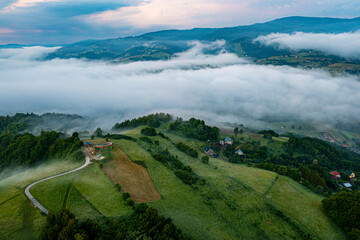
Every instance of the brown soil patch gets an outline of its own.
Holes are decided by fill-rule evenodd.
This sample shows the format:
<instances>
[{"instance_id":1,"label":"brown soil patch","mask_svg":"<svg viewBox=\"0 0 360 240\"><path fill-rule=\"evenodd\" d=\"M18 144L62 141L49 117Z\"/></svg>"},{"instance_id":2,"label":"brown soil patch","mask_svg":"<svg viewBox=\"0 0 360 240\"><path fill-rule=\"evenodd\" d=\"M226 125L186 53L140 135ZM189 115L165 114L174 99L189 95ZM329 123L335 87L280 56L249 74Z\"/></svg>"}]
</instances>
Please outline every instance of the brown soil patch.
<instances>
[{"instance_id":1,"label":"brown soil patch","mask_svg":"<svg viewBox=\"0 0 360 240\"><path fill-rule=\"evenodd\" d=\"M159 200L162 199L160 195L152 181L146 169L142 166L131 161L127 155L118 147L114 145L114 150L112 151L112 155L114 160L104 165L104 170L108 177L115 183L119 184L121 187L123 192L128 192L133 200L136 202L143 202Z\"/></svg>"}]
</instances>

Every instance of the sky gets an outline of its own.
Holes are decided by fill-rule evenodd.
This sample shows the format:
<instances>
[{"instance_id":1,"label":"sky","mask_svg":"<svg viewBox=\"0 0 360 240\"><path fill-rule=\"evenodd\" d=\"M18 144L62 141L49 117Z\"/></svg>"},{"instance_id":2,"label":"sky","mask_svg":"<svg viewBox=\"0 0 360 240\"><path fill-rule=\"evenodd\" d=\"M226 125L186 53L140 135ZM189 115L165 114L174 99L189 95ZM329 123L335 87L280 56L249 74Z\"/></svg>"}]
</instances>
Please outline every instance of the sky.
<instances>
[{"instance_id":1,"label":"sky","mask_svg":"<svg viewBox=\"0 0 360 240\"><path fill-rule=\"evenodd\" d=\"M12 43L25 44L61 45L87 39L99 39L137 35L148 32L166 29L188 29L196 27L222 27L244 25L267 21L283 17L296 16L331 17L351 18L360 16L360 3L356 0L225 0L106 0L21 0L0 0L0 44L8 44Z\"/></svg>"},{"instance_id":2,"label":"sky","mask_svg":"<svg viewBox=\"0 0 360 240\"><path fill-rule=\"evenodd\" d=\"M115 64L102 61L87 61L80 59L56 59L48 61L36 61L39 57L57 49L38 46L18 49L0 49L0 115L13 114L20 112L29 112L40 113L50 112L73 113L104 120L99 122L100 127L110 127L116 122L156 112L165 112L184 117L194 117L215 122L235 122L253 126L269 120L280 121L317 121L329 123L360 121L360 82L356 76L347 75L341 76L332 76L325 71L300 69L287 66L269 66L258 65L222 50L218 55L206 55L204 49L224 48L224 41L207 44L192 41L191 49L167 60Z\"/></svg>"}]
</instances>

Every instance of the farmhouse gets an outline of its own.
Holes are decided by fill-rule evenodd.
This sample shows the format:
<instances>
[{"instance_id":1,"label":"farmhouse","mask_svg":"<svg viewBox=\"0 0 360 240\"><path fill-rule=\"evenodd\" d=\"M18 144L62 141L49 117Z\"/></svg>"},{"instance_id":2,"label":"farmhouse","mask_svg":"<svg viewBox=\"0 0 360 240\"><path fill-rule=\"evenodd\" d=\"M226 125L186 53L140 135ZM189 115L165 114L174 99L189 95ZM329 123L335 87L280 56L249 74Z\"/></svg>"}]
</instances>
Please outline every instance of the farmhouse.
<instances>
[{"instance_id":1,"label":"farmhouse","mask_svg":"<svg viewBox=\"0 0 360 240\"><path fill-rule=\"evenodd\" d=\"M234 152L240 156L244 156L244 152L243 154L242 150L238 149L240 150L237 150Z\"/></svg>"},{"instance_id":2,"label":"farmhouse","mask_svg":"<svg viewBox=\"0 0 360 240\"><path fill-rule=\"evenodd\" d=\"M219 155L208 146L207 145L204 149L204 153L209 156L215 158L219 158Z\"/></svg>"},{"instance_id":3,"label":"farmhouse","mask_svg":"<svg viewBox=\"0 0 360 240\"><path fill-rule=\"evenodd\" d=\"M351 171L347 170L344 172L351 178L349 179L355 178L355 173Z\"/></svg>"},{"instance_id":4,"label":"farmhouse","mask_svg":"<svg viewBox=\"0 0 360 240\"><path fill-rule=\"evenodd\" d=\"M230 145L234 144L233 143L233 139L229 137L226 137L224 140L225 144Z\"/></svg>"},{"instance_id":5,"label":"farmhouse","mask_svg":"<svg viewBox=\"0 0 360 240\"><path fill-rule=\"evenodd\" d=\"M333 179L340 178L341 176L339 172L335 171L330 171L332 172L329 172L332 176Z\"/></svg>"}]
</instances>

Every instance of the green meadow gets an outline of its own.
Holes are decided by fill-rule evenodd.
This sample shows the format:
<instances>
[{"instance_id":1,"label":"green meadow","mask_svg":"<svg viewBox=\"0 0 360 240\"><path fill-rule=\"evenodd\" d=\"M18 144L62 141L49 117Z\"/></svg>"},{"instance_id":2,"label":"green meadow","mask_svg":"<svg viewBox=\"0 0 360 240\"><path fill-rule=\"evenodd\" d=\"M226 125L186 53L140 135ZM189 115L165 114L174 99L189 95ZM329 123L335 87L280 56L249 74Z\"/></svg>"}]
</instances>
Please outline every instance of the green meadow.
<instances>
[{"instance_id":1,"label":"green meadow","mask_svg":"<svg viewBox=\"0 0 360 240\"><path fill-rule=\"evenodd\" d=\"M136 141L124 140L111 140L127 154L131 160L143 162L162 199L148 203L166 217L170 217L183 232L195 239L302 239L306 234L319 239L346 239L342 231L329 220L322 208L321 201L323 197L314 193L291 179L270 171L250 167L244 164L233 164L221 159L210 158L209 164L205 164L200 161L205 143L169 132L166 124L156 130L162 131L169 139L158 136L148 138L159 142L158 148L166 149L186 166L190 166L198 177L205 180L205 184L186 185L176 176L172 170L154 159L147 150L154 146L141 140L140 127L123 133L136 139ZM69 208L81 220L125 216L131 214L133 210L126 203L117 189L101 168L100 162L94 161L86 168L74 173L39 183L31 189L31 193L50 211L57 211L64 207ZM78 167L82 163L64 162L54 162L54 163L27 170L0 181L0 239L24 239L24 235L31 239L36 239L45 223L46 218L40 211L32 206L24 194L24 188L36 180ZM282 151L279 144L287 139L282 137L271 140L257 138L246 132L236 137L258 140L273 151ZM194 158L178 150L174 145L181 141L199 152L198 158Z\"/></svg>"}]
</instances>

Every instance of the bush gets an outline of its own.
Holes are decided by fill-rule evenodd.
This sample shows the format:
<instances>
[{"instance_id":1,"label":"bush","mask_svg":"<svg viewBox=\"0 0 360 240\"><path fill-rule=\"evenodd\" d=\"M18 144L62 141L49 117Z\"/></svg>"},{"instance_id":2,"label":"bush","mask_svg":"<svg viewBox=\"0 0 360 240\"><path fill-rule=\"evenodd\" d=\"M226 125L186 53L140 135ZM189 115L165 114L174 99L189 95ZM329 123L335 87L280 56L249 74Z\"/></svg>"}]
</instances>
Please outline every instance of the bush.
<instances>
[{"instance_id":1,"label":"bush","mask_svg":"<svg viewBox=\"0 0 360 240\"><path fill-rule=\"evenodd\" d=\"M156 136L157 134L155 129L151 127L146 127L148 128L144 128L141 130L141 134L148 136Z\"/></svg>"},{"instance_id":2,"label":"bush","mask_svg":"<svg viewBox=\"0 0 360 240\"><path fill-rule=\"evenodd\" d=\"M197 176L196 178L193 173L186 171L180 170L178 170L174 172L176 176L180 179L186 184L191 185L196 183L198 179L197 180Z\"/></svg>"},{"instance_id":3,"label":"bush","mask_svg":"<svg viewBox=\"0 0 360 240\"><path fill-rule=\"evenodd\" d=\"M153 144L152 140L150 138L146 137L140 137L139 139L142 141L147 142L145 143Z\"/></svg>"},{"instance_id":4,"label":"bush","mask_svg":"<svg viewBox=\"0 0 360 240\"><path fill-rule=\"evenodd\" d=\"M123 195L123 199L126 200L130 198L130 194L126 192L124 192Z\"/></svg>"},{"instance_id":5,"label":"bush","mask_svg":"<svg viewBox=\"0 0 360 240\"><path fill-rule=\"evenodd\" d=\"M127 205L132 206L134 206L135 202L130 198L129 197L126 201Z\"/></svg>"},{"instance_id":6,"label":"bush","mask_svg":"<svg viewBox=\"0 0 360 240\"><path fill-rule=\"evenodd\" d=\"M190 147L181 142L180 142L176 144L176 147L181 151L187 154L192 157L197 158L198 156L198 152L194 149L193 149Z\"/></svg>"},{"instance_id":7,"label":"bush","mask_svg":"<svg viewBox=\"0 0 360 240\"><path fill-rule=\"evenodd\" d=\"M208 156L204 156L201 158L201 162L205 164L207 164L209 161L209 157Z\"/></svg>"},{"instance_id":8,"label":"bush","mask_svg":"<svg viewBox=\"0 0 360 240\"><path fill-rule=\"evenodd\" d=\"M119 184L115 184L115 186L120 193L121 191L121 186Z\"/></svg>"}]
</instances>

